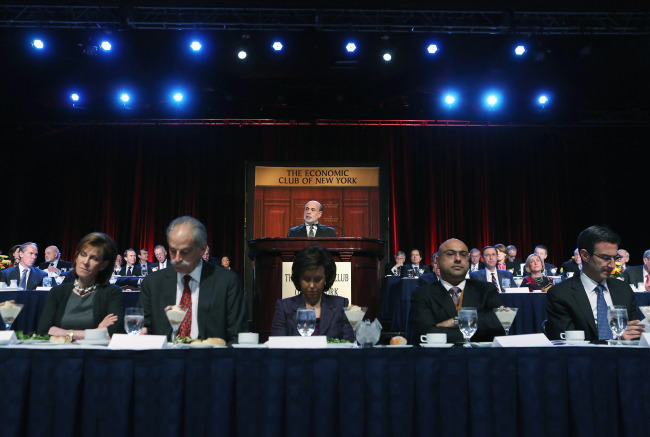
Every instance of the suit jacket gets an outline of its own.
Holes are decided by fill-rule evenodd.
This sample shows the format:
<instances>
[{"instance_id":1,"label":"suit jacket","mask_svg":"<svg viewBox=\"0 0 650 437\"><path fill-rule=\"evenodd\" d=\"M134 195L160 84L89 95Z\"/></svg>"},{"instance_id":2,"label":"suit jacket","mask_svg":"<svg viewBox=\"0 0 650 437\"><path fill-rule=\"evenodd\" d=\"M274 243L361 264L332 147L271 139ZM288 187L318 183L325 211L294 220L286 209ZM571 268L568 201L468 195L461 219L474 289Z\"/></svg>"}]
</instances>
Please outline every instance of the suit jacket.
<instances>
[{"instance_id":1,"label":"suit jacket","mask_svg":"<svg viewBox=\"0 0 650 437\"><path fill-rule=\"evenodd\" d=\"M598 340L598 332L589 300L581 280L581 275L576 275L550 288L547 294L547 313L546 334L551 340L560 338L560 334L568 330L583 330L585 334L585 340L591 341ZM627 307L629 320L636 319L637 312L636 301L632 290L629 285L617 279L609 278L607 284L613 305L623 305Z\"/></svg>"},{"instance_id":2,"label":"suit jacket","mask_svg":"<svg viewBox=\"0 0 650 437\"><path fill-rule=\"evenodd\" d=\"M562 275L562 276L566 278L567 277L567 273L570 272L574 273L574 275L579 275L581 271L580 266L572 259L570 260L565 262L561 265Z\"/></svg>"},{"instance_id":3,"label":"suit jacket","mask_svg":"<svg viewBox=\"0 0 650 437\"><path fill-rule=\"evenodd\" d=\"M197 336L202 339L213 337L218 337L230 342L237 339L238 333L246 330L245 303L245 296L243 292L237 275L208 263L203 262L200 281L199 298L197 313L192 315L197 318L199 331ZM167 268L148 275L142 282L138 306L144 307L145 323L149 333L159 335L169 335L172 329L164 310L167 305L176 305L177 285L177 274L174 268Z\"/></svg>"},{"instance_id":4,"label":"suit jacket","mask_svg":"<svg viewBox=\"0 0 650 437\"><path fill-rule=\"evenodd\" d=\"M116 332L124 332L122 289L114 285L106 284L108 285L100 286L92 293L95 293L92 310L93 314L93 329L97 327L107 315L112 313L118 317L118 320L112 325L108 329L110 336ZM74 284L64 284L51 288L44 309L38 324L37 332L42 335L47 334L50 327L54 326L66 329L92 329L71 326L63 326L61 324L70 297L73 292Z\"/></svg>"},{"instance_id":5,"label":"suit jacket","mask_svg":"<svg viewBox=\"0 0 650 437\"><path fill-rule=\"evenodd\" d=\"M149 273L153 273L155 271L161 270L161 263L157 262L155 263L151 263L149 267ZM166 262L166 268L172 268L171 262L170 259L167 259Z\"/></svg>"},{"instance_id":6,"label":"suit jacket","mask_svg":"<svg viewBox=\"0 0 650 437\"><path fill-rule=\"evenodd\" d=\"M525 264L521 259L517 258L516 257L513 261L509 261L507 257L506 260L506 269L508 270L512 270L514 271L514 275L518 275L517 276L521 275L521 264Z\"/></svg>"},{"instance_id":7,"label":"suit jacket","mask_svg":"<svg viewBox=\"0 0 650 437\"><path fill-rule=\"evenodd\" d=\"M485 263L483 261L479 261L478 265L478 269L476 270L484 269L485 267ZM470 270L472 265L470 261Z\"/></svg>"},{"instance_id":8,"label":"suit jacket","mask_svg":"<svg viewBox=\"0 0 650 437\"><path fill-rule=\"evenodd\" d=\"M35 290L37 287L42 285L42 281L44 277L47 277L47 273L33 266L30 267L30 271L25 290ZM16 279L18 286L20 286L20 271L19 266L15 266L1 271L2 279L7 285L10 285L10 281Z\"/></svg>"},{"instance_id":9,"label":"suit jacket","mask_svg":"<svg viewBox=\"0 0 650 437\"><path fill-rule=\"evenodd\" d=\"M622 277L626 283L636 286L639 282L644 282L643 271L644 265L639 266L635 266L627 267L623 273Z\"/></svg>"},{"instance_id":10,"label":"suit jacket","mask_svg":"<svg viewBox=\"0 0 650 437\"><path fill-rule=\"evenodd\" d=\"M385 268L384 272L385 276L393 276L392 268L395 266L395 262L391 262L385 266ZM405 266L400 267L403 269L404 267Z\"/></svg>"},{"instance_id":11,"label":"suit jacket","mask_svg":"<svg viewBox=\"0 0 650 437\"><path fill-rule=\"evenodd\" d=\"M457 316L457 311L450 293L444 287L440 281L418 288L411 297L411 305L409 317L409 324L412 335L410 343L420 344L420 336L429 333L447 333L447 343L463 342L464 338L459 328L438 327L436 324ZM477 309L478 315L478 328L471 341L492 341L495 336L506 334L501 324L492 309L500 307L502 303L497 290L493 284L467 279L463 293L462 307L473 307Z\"/></svg>"},{"instance_id":12,"label":"suit jacket","mask_svg":"<svg viewBox=\"0 0 650 437\"><path fill-rule=\"evenodd\" d=\"M428 284L439 282L439 279L435 273L427 273L420 276L418 282L419 286L422 286Z\"/></svg>"},{"instance_id":13,"label":"suit jacket","mask_svg":"<svg viewBox=\"0 0 650 437\"><path fill-rule=\"evenodd\" d=\"M418 265L418 270L414 272L414 276L420 276L428 273L432 273L432 272L429 265L423 264ZM403 267L401 269L401 277L406 277L408 276L407 271L408 273L408 269L412 269L413 265L410 263L405 263ZM422 273L420 273L420 270L422 270Z\"/></svg>"},{"instance_id":14,"label":"suit jacket","mask_svg":"<svg viewBox=\"0 0 650 437\"><path fill-rule=\"evenodd\" d=\"M511 272L503 270L497 270L497 276L500 288L502 292L504 292L503 279L506 278L510 280L510 287L515 286L513 274ZM486 274L486 269L482 269L477 271L470 273L470 279L472 279L491 283L491 281L488 281Z\"/></svg>"},{"instance_id":15,"label":"suit jacket","mask_svg":"<svg viewBox=\"0 0 650 437\"><path fill-rule=\"evenodd\" d=\"M142 276L141 268L138 262L133 267L132 275L130 276ZM120 276L126 276L127 268L126 264L120 271Z\"/></svg>"},{"instance_id":16,"label":"suit jacket","mask_svg":"<svg viewBox=\"0 0 650 437\"><path fill-rule=\"evenodd\" d=\"M71 269L72 263L67 261L59 260L57 263L56 268L60 270L61 268ZM43 270L47 270L47 267L48 269L50 263L48 262L44 262L38 265L39 269Z\"/></svg>"},{"instance_id":17,"label":"suit jacket","mask_svg":"<svg viewBox=\"0 0 650 437\"><path fill-rule=\"evenodd\" d=\"M552 264L548 263L545 262L544 264L545 270L546 271L542 273L546 276L554 276L559 274L559 269L558 271L557 267ZM555 269L556 270L554 274L552 270L553 269Z\"/></svg>"},{"instance_id":18,"label":"suit jacket","mask_svg":"<svg viewBox=\"0 0 650 437\"><path fill-rule=\"evenodd\" d=\"M342 297L323 294L321 302L321 314L319 326L319 335L323 335L334 338L347 340L353 342L355 338L352 328L343 310L348 307L348 299ZM305 308L305 303L302 293L289 298L281 299L276 302L275 313L273 319L271 331L271 336L299 336L300 334L297 329L296 316L296 309Z\"/></svg>"},{"instance_id":19,"label":"suit jacket","mask_svg":"<svg viewBox=\"0 0 650 437\"><path fill-rule=\"evenodd\" d=\"M330 227L320 224L316 224L317 228L315 237L337 237L336 231ZM307 227L304 223L303 225L296 226L289 229L288 233L288 237L308 237L307 231Z\"/></svg>"}]
</instances>

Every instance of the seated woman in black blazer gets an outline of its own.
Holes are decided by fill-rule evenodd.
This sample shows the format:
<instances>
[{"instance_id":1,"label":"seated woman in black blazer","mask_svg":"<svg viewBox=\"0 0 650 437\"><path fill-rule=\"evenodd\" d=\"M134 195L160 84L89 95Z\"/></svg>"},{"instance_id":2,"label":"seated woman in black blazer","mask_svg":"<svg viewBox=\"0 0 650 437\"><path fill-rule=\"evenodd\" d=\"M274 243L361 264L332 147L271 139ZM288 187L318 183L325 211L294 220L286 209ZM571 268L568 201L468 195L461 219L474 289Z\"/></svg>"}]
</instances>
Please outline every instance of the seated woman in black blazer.
<instances>
[{"instance_id":1,"label":"seated woman in black blazer","mask_svg":"<svg viewBox=\"0 0 650 437\"><path fill-rule=\"evenodd\" d=\"M312 335L323 335L334 338L347 340L353 342L355 338L352 328L343 311L348 305L348 299L342 297L323 294L333 285L336 274L336 265L329 251L314 245L306 248L297 253L293 263L291 279L295 286L301 293L295 296L277 301L271 331L271 336L297 336L301 334L297 331L296 311L301 308L314 309L316 314L316 328Z\"/></svg>"}]
</instances>

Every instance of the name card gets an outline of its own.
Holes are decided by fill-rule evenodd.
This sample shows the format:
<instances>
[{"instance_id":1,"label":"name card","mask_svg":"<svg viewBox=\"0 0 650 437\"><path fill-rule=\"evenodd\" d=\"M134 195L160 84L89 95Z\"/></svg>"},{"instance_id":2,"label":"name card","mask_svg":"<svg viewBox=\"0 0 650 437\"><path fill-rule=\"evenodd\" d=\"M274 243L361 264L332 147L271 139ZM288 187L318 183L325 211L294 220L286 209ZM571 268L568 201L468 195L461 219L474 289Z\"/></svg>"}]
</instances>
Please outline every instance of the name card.
<instances>
[{"instance_id":1,"label":"name card","mask_svg":"<svg viewBox=\"0 0 650 437\"><path fill-rule=\"evenodd\" d=\"M510 293L530 293L530 289L527 287L508 287L510 288L505 288L505 292Z\"/></svg>"},{"instance_id":2,"label":"name card","mask_svg":"<svg viewBox=\"0 0 650 437\"><path fill-rule=\"evenodd\" d=\"M138 335L118 334L114 334L108 346L109 349L124 349L139 350L162 349L167 347L167 337L160 335Z\"/></svg>"},{"instance_id":3,"label":"name card","mask_svg":"<svg viewBox=\"0 0 650 437\"><path fill-rule=\"evenodd\" d=\"M650 347L650 333L646 332L644 332L641 337L640 339L639 346L646 347Z\"/></svg>"},{"instance_id":4,"label":"name card","mask_svg":"<svg viewBox=\"0 0 650 437\"><path fill-rule=\"evenodd\" d=\"M271 349L277 348L278 349L312 349L327 348L327 343L326 336L313 336L309 337L295 336L270 336L268 342L268 347Z\"/></svg>"},{"instance_id":5,"label":"name card","mask_svg":"<svg viewBox=\"0 0 650 437\"><path fill-rule=\"evenodd\" d=\"M11 331L0 331L0 345L16 344L17 342L17 338L14 331L10 330Z\"/></svg>"},{"instance_id":6,"label":"name card","mask_svg":"<svg viewBox=\"0 0 650 437\"><path fill-rule=\"evenodd\" d=\"M535 334L515 335L495 337L493 341L493 347L539 347L552 346L552 344L545 335L540 333L541 334Z\"/></svg>"}]
</instances>

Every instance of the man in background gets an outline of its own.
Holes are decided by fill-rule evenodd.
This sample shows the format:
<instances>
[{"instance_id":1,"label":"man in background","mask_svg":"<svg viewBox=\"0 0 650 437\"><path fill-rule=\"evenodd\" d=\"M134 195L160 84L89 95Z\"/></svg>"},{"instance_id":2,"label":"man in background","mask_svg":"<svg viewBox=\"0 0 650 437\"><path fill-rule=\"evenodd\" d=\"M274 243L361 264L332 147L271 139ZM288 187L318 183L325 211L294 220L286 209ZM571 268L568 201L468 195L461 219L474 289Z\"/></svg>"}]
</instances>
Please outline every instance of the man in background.
<instances>
[{"instance_id":1,"label":"man in background","mask_svg":"<svg viewBox=\"0 0 650 437\"><path fill-rule=\"evenodd\" d=\"M9 285L12 280L16 280L18 286L26 290L33 290L42 285L43 278L47 277L47 273L33 266L38 255L38 249L36 243L28 242L20 246L19 253L19 265L0 271L2 281Z\"/></svg>"},{"instance_id":2,"label":"man in background","mask_svg":"<svg viewBox=\"0 0 650 437\"><path fill-rule=\"evenodd\" d=\"M290 228L288 232L288 237L337 237L336 232L333 228L327 226L321 225L318 221L322 214L322 205L318 202L313 200L308 202L305 206L303 218L305 223L294 227Z\"/></svg>"},{"instance_id":3,"label":"man in background","mask_svg":"<svg viewBox=\"0 0 650 437\"><path fill-rule=\"evenodd\" d=\"M481 256L481 252L476 248L472 248L469 253L470 253L470 261L469 272L473 272L484 268L485 266L484 262L480 260Z\"/></svg>"},{"instance_id":4,"label":"man in background","mask_svg":"<svg viewBox=\"0 0 650 437\"><path fill-rule=\"evenodd\" d=\"M397 276L401 276L401 269L405 263L406 257L404 252L400 250L394 254L394 262L385 266L385 276L391 276L389 275Z\"/></svg>"},{"instance_id":5,"label":"man in background","mask_svg":"<svg viewBox=\"0 0 650 437\"><path fill-rule=\"evenodd\" d=\"M576 248L573 255L572 259L563 263L560 270L562 275L565 279L576 274L579 274L582 268L582 263L579 252L578 248Z\"/></svg>"},{"instance_id":6,"label":"man in background","mask_svg":"<svg viewBox=\"0 0 650 437\"><path fill-rule=\"evenodd\" d=\"M650 250L646 250L643 255L643 265L639 266L630 266L624 271L622 276L625 282L638 289L639 283L645 291L650 291Z\"/></svg>"},{"instance_id":7,"label":"man in background","mask_svg":"<svg viewBox=\"0 0 650 437\"><path fill-rule=\"evenodd\" d=\"M492 246L486 246L483 250L482 255L486 268L470 273L470 279L486 282L489 282L496 286L500 292L505 292L505 288L512 287L514 279L512 273L506 270L499 270L496 268L497 264L497 250ZM504 279L508 279L508 283L504 285Z\"/></svg>"},{"instance_id":8,"label":"man in background","mask_svg":"<svg viewBox=\"0 0 650 437\"><path fill-rule=\"evenodd\" d=\"M120 272L120 276L142 276L140 265L136 265L136 261L137 257L135 250L132 248L128 248L124 253L124 258L125 264L122 268Z\"/></svg>"},{"instance_id":9,"label":"man in background","mask_svg":"<svg viewBox=\"0 0 650 437\"><path fill-rule=\"evenodd\" d=\"M39 265L39 269L47 271L49 275L54 276L58 275L62 269L70 270L71 266L71 262L60 260L60 252L57 246L48 246L45 250L45 261Z\"/></svg>"},{"instance_id":10,"label":"man in background","mask_svg":"<svg viewBox=\"0 0 650 437\"><path fill-rule=\"evenodd\" d=\"M164 246L160 245L156 245L154 249L154 255L157 261L157 262L151 264L151 271L154 272L171 266L171 265L167 258L167 252Z\"/></svg>"},{"instance_id":11,"label":"man in background","mask_svg":"<svg viewBox=\"0 0 650 437\"><path fill-rule=\"evenodd\" d=\"M543 274L546 276L554 276L557 272L557 268L556 266L545 261L548 255L548 251L546 247L542 245L535 246L534 253L538 255L544 264L544 269Z\"/></svg>"}]
</instances>

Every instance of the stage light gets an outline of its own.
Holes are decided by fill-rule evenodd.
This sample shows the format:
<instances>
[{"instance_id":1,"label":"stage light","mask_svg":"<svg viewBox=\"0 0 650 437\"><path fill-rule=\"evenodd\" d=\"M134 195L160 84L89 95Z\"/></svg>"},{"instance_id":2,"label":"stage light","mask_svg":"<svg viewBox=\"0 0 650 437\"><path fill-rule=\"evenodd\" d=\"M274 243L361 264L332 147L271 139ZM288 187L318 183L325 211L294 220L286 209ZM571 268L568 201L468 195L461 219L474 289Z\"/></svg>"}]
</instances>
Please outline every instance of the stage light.
<instances>
[{"instance_id":1,"label":"stage light","mask_svg":"<svg viewBox=\"0 0 650 437\"><path fill-rule=\"evenodd\" d=\"M541 95L538 99L539 104L543 105L547 104L549 99L545 95Z\"/></svg>"},{"instance_id":2,"label":"stage light","mask_svg":"<svg viewBox=\"0 0 650 437\"><path fill-rule=\"evenodd\" d=\"M437 45L433 44L432 44L427 47L427 52L430 54L435 54L438 50L438 49Z\"/></svg>"},{"instance_id":3,"label":"stage light","mask_svg":"<svg viewBox=\"0 0 650 437\"><path fill-rule=\"evenodd\" d=\"M43 49L44 47L44 43L39 39L35 39L32 43L33 47L39 50Z\"/></svg>"},{"instance_id":4,"label":"stage light","mask_svg":"<svg viewBox=\"0 0 650 437\"><path fill-rule=\"evenodd\" d=\"M392 59L392 57L390 53L386 52L387 53L384 53L382 57L385 62L390 62Z\"/></svg>"},{"instance_id":5,"label":"stage light","mask_svg":"<svg viewBox=\"0 0 650 437\"><path fill-rule=\"evenodd\" d=\"M197 52L201 50L202 45L198 41L194 41L190 44L190 48L194 51Z\"/></svg>"},{"instance_id":6,"label":"stage light","mask_svg":"<svg viewBox=\"0 0 650 437\"><path fill-rule=\"evenodd\" d=\"M120 99L123 103L127 103L130 99L129 95L125 93L122 93L120 97Z\"/></svg>"},{"instance_id":7,"label":"stage light","mask_svg":"<svg viewBox=\"0 0 650 437\"><path fill-rule=\"evenodd\" d=\"M445 98L445 102L450 105L452 105L455 101L456 100L454 96L450 95L447 95Z\"/></svg>"},{"instance_id":8,"label":"stage light","mask_svg":"<svg viewBox=\"0 0 650 437\"><path fill-rule=\"evenodd\" d=\"M110 43L111 42L106 41L102 41L104 42L101 42L100 47L105 51L110 51L112 47Z\"/></svg>"},{"instance_id":9,"label":"stage light","mask_svg":"<svg viewBox=\"0 0 650 437\"><path fill-rule=\"evenodd\" d=\"M180 93L176 93L173 95L173 99L177 102L181 102L183 99L183 95Z\"/></svg>"},{"instance_id":10,"label":"stage light","mask_svg":"<svg viewBox=\"0 0 650 437\"><path fill-rule=\"evenodd\" d=\"M283 48L283 46L281 42L277 41L272 44L272 48L276 51L281 51Z\"/></svg>"},{"instance_id":11,"label":"stage light","mask_svg":"<svg viewBox=\"0 0 650 437\"><path fill-rule=\"evenodd\" d=\"M351 42L349 42L345 47L347 51L347 52L352 53L356 50L357 47L356 47L355 43Z\"/></svg>"},{"instance_id":12,"label":"stage light","mask_svg":"<svg viewBox=\"0 0 650 437\"><path fill-rule=\"evenodd\" d=\"M238 55L237 55L240 60L244 60L247 56L247 52L243 50L242 50L238 52Z\"/></svg>"},{"instance_id":13,"label":"stage light","mask_svg":"<svg viewBox=\"0 0 650 437\"><path fill-rule=\"evenodd\" d=\"M519 56L523 55L526 51L525 47L522 45L518 45L515 49L515 54Z\"/></svg>"},{"instance_id":14,"label":"stage light","mask_svg":"<svg viewBox=\"0 0 650 437\"><path fill-rule=\"evenodd\" d=\"M493 107L498 101L497 97L495 95L491 95L489 96L488 96L487 100L486 100L489 105Z\"/></svg>"},{"instance_id":15,"label":"stage light","mask_svg":"<svg viewBox=\"0 0 650 437\"><path fill-rule=\"evenodd\" d=\"M74 102L78 102L80 98L80 96L76 93L74 93L70 95L70 99Z\"/></svg>"}]
</instances>

